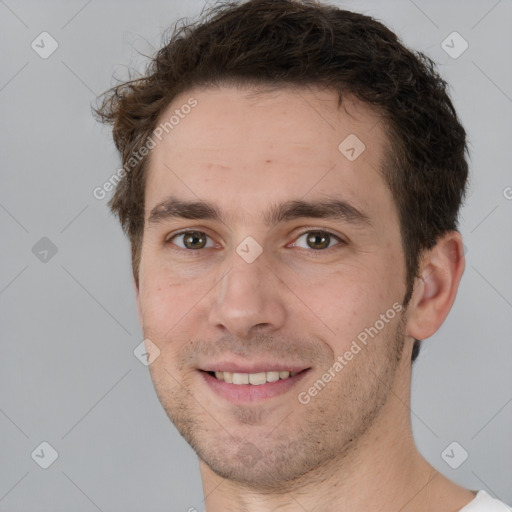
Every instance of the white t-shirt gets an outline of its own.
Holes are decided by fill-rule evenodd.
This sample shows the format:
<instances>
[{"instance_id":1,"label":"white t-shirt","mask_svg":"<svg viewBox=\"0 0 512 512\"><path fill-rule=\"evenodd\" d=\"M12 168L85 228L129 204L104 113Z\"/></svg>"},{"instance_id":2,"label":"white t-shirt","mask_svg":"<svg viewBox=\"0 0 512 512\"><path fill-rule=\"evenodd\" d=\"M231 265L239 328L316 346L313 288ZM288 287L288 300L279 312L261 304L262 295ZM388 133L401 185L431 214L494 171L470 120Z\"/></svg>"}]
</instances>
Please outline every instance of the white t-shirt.
<instances>
[{"instance_id":1,"label":"white t-shirt","mask_svg":"<svg viewBox=\"0 0 512 512\"><path fill-rule=\"evenodd\" d=\"M480 490L472 501L462 508L459 512L512 512L511 508L501 501L493 498L487 494L485 490Z\"/></svg>"}]
</instances>

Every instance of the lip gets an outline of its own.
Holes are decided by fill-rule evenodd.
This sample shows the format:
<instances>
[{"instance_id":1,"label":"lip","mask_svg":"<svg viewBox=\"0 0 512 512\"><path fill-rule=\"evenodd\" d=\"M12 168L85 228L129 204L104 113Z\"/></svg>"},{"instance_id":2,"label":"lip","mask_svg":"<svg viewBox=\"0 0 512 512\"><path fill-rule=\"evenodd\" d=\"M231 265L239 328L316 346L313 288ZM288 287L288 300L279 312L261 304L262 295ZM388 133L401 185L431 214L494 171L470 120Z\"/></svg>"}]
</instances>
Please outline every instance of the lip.
<instances>
[{"instance_id":1,"label":"lip","mask_svg":"<svg viewBox=\"0 0 512 512\"><path fill-rule=\"evenodd\" d=\"M271 382L259 385L245 384L238 385L219 380L205 371L199 371L200 374L207 386L216 394L231 403L240 404L254 402L260 402L286 393L296 386L309 372L311 368L295 370L300 373L286 379L281 379L275 382ZM246 371L233 370L234 372L241 373L258 373L258 370ZM232 371L225 368L239 368L238 366L221 366L226 371ZM284 367L280 365L279 367L285 371ZM267 371L273 371L267 369L270 367L266 365ZM216 371L224 371L220 369Z\"/></svg>"}]
</instances>

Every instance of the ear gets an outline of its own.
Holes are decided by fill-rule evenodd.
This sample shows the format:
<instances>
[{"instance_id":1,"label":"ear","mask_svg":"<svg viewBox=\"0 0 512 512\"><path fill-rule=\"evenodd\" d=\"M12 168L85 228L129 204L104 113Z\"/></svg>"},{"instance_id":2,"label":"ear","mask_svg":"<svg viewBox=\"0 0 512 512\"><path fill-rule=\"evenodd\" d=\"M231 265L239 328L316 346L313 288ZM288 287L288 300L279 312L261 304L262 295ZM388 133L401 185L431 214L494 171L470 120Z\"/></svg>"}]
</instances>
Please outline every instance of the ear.
<instances>
[{"instance_id":1,"label":"ear","mask_svg":"<svg viewBox=\"0 0 512 512\"><path fill-rule=\"evenodd\" d=\"M143 320L141 304L140 295L139 285L134 279L133 283L134 283L135 294L136 298L136 303L139 322L139 323L142 328L143 324Z\"/></svg>"},{"instance_id":2,"label":"ear","mask_svg":"<svg viewBox=\"0 0 512 512\"><path fill-rule=\"evenodd\" d=\"M438 239L436 245L424 253L420 265L420 277L416 279L413 295L408 308L409 312L406 334L416 339L422 340L431 336L438 330L446 318L455 300L460 280L465 269L465 261L462 238L458 231L450 231Z\"/></svg>"}]
</instances>

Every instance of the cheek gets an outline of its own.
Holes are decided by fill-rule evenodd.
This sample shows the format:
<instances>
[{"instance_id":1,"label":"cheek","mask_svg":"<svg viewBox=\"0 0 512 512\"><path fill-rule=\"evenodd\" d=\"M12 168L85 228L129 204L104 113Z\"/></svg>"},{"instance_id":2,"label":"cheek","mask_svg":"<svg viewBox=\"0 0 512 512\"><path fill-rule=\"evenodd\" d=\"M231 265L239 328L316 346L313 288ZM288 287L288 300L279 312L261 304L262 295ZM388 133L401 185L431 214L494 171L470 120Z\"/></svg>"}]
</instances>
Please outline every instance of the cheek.
<instances>
[{"instance_id":1,"label":"cheek","mask_svg":"<svg viewBox=\"0 0 512 512\"><path fill-rule=\"evenodd\" d=\"M161 337L171 330L179 327L180 320L186 315L191 312L201 297L197 281L185 281L181 279L177 279L168 272L160 272L154 266L150 272L145 272L140 282L140 301L144 330L150 332L155 336Z\"/></svg>"},{"instance_id":2,"label":"cheek","mask_svg":"<svg viewBox=\"0 0 512 512\"><path fill-rule=\"evenodd\" d=\"M316 276L314 284L306 279L297 284L296 295L302 300L301 314L307 313L309 319L308 328L322 335L336 353L343 353L352 342L364 329L371 326L397 302L401 299L401 295L397 292L397 286L393 289L389 278L375 273L377 268L372 266L373 272L364 272L360 269L353 272L344 271L327 275L320 279Z\"/></svg>"}]
</instances>

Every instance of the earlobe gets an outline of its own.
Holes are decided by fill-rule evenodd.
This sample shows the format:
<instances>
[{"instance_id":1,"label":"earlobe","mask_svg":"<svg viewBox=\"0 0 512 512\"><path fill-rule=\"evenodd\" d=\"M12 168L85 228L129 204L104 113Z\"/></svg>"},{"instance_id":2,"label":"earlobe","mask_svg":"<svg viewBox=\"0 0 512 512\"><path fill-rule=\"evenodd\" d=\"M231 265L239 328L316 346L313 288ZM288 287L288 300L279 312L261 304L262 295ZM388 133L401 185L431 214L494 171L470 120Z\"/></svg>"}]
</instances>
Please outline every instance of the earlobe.
<instances>
[{"instance_id":1,"label":"earlobe","mask_svg":"<svg viewBox=\"0 0 512 512\"><path fill-rule=\"evenodd\" d=\"M407 335L420 340L430 337L438 330L446 318L455 300L460 280L464 271L465 263L462 239L459 232L451 231L440 237L435 246L424 254L422 260L419 279L417 279L409 310L409 316L407 326Z\"/></svg>"}]
</instances>

